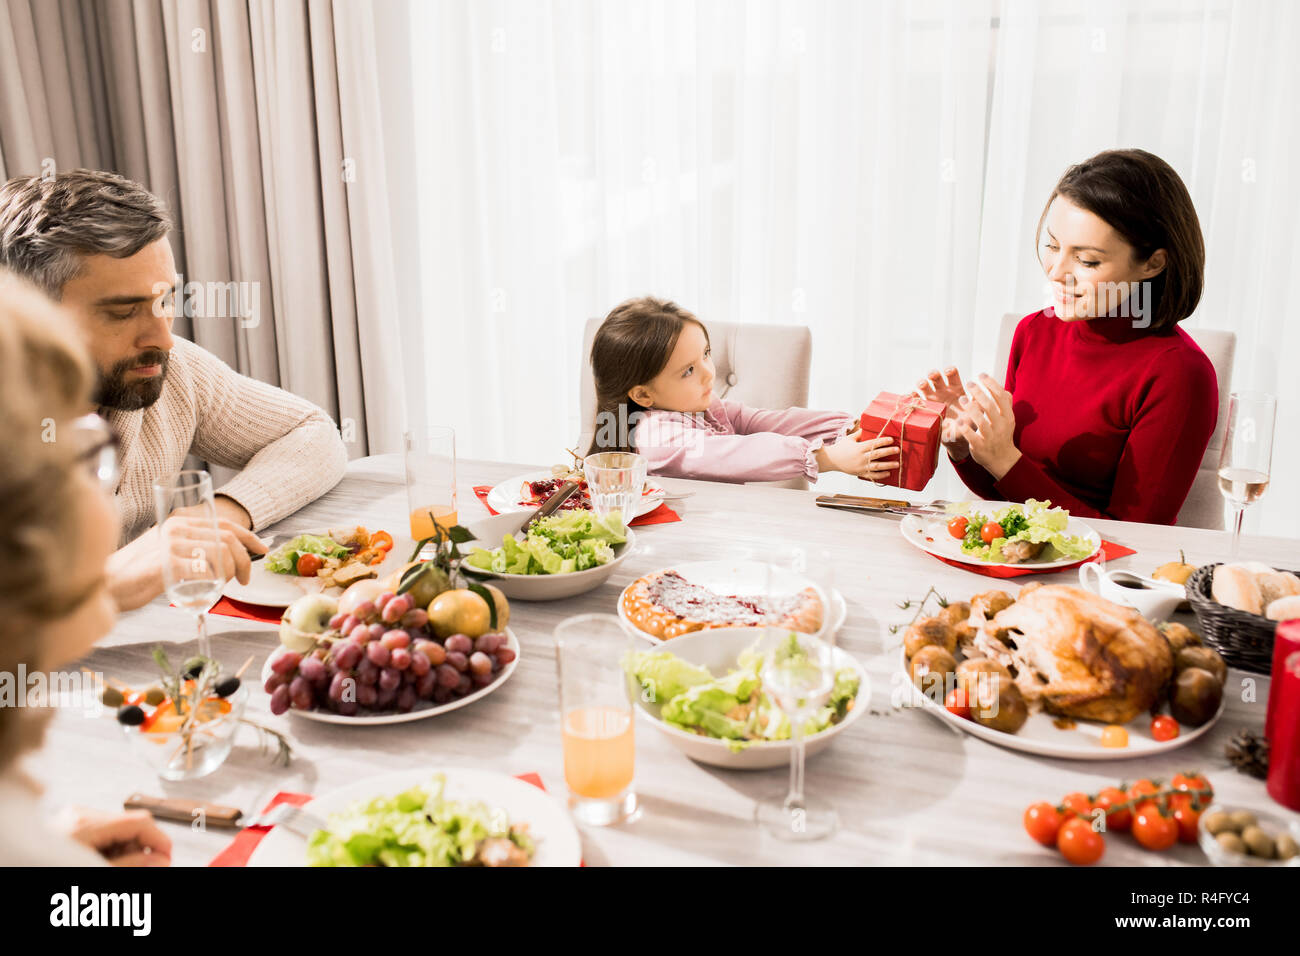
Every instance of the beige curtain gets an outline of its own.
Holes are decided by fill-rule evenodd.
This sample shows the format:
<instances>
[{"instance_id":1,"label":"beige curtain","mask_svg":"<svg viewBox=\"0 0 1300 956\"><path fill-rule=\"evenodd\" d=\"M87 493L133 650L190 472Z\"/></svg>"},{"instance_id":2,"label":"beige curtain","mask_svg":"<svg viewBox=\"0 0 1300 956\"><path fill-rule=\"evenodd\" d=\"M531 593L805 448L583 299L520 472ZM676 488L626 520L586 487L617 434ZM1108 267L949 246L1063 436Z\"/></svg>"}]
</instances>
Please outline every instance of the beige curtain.
<instances>
[{"instance_id":1,"label":"beige curtain","mask_svg":"<svg viewBox=\"0 0 1300 956\"><path fill-rule=\"evenodd\" d=\"M177 221L174 250L186 282L257 282L256 319L178 316L178 330L250 376L281 386L319 404L340 422L352 456L398 450L404 415L396 325L396 281L389 228L372 13L364 2L317 0L0 0L0 178L82 166L116 170L165 197Z\"/></svg>"}]
</instances>

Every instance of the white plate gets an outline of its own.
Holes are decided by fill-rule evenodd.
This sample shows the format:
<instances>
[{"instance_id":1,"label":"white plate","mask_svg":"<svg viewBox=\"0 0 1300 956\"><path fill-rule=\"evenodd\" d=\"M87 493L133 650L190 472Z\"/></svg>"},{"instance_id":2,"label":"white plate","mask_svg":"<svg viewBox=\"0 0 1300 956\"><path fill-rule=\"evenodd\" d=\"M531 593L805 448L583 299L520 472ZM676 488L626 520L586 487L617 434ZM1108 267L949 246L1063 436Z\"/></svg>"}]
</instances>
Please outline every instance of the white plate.
<instances>
[{"instance_id":1,"label":"white plate","mask_svg":"<svg viewBox=\"0 0 1300 956\"><path fill-rule=\"evenodd\" d=\"M910 706L920 706L954 728L1003 747L1035 755L1076 760L1115 760L1151 756L1177 749L1201 737L1217 723L1224 711L1224 702L1212 719L1197 728L1180 727L1179 737L1163 742L1154 740L1150 733L1150 715L1145 712L1124 725L1128 733L1129 745L1122 748L1101 747L1100 739L1104 724L1076 719L1073 729L1061 729L1054 725L1055 716L1042 711L1031 714L1019 732L1012 734L988 728L975 721L954 715L922 693L907 676L905 648L900 648L900 670L894 679L902 681L908 690Z\"/></svg>"},{"instance_id":2,"label":"white plate","mask_svg":"<svg viewBox=\"0 0 1300 956\"><path fill-rule=\"evenodd\" d=\"M768 582L768 565L758 561L730 561L719 560L686 563L660 569L650 574L674 570L689 582L713 590L719 594L752 595L764 593ZM824 620L829 619L834 630L842 627L847 616L847 604L839 591L833 589L830 598L830 614L824 613ZM661 639L640 629L628 616L624 608L624 598L637 582L633 581L620 594L617 607L618 616L638 635L656 643L664 643ZM796 574L790 574L784 578L785 586L780 593L794 595L808 587L816 587L812 580ZM669 639L675 643L681 637Z\"/></svg>"},{"instance_id":3,"label":"white plate","mask_svg":"<svg viewBox=\"0 0 1300 956\"><path fill-rule=\"evenodd\" d=\"M242 585L232 577L221 592L225 597L251 604L270 607L286 607L303 595L324 592L337 596L344 590L338 587L323 590L318 578L277 573L267 570L264 559L252 562L249 585ZM405 566L414 547L414 542L408 536L393 534L394 545L382 563L375 568L378 578L385 577ZM308 529L296 533L325 535L327 531L319 529ZM293 535L282 540L281 546L292 539Z\"/></svg>"},{"instance_id":4,"label":"white plate","mask_svg":"<svg viewBox=\"0 0 1300 956\"><path fill-rule=\"evenodd\" d=\"M286 714L314 721L355 726L386 725L418 720L439 715L468 705L497 690L506 683L517 667L521 656L520 645L513 631L507 626L504 630L508 640L508 646L515 651L516 658L505 666L493 683L466 696L439 705L428 701L419 701L414 709L410 712L351 716L346 716L326 710L315 709L306 711L291 708ZM271 673L270 662L276 652L272 651L264 665L261 678L264 685Z\"/></svg>"},{"instance_id":5,"label":"white plate","mask_svg":"<svg viewBox=\"0 0 1300 956\"><path fill-rule=\"evenodd\" d=\"M904 538L919 549L936 556L979 567L1031 568L1035 570L1048 570L1073 566L1095 555L1101 548L1101 536L1088 525L1071 515L1065 533L1069 536L1083 536L1092 542L1092 549L1087 557L1055 560L1012 563L984 561L962 551L959 540L952 537L947 530L947 523L954 515L929 516L905 515L900 523L900 530ZM973 509L989 516L1014 503L977 501L971 503Z\"/></svg>"},{"instance_id":6,"label":"white plate","mask_svg":"<svg viewBox=\"0 0 1300 956\"><path fill-rule=\"evenodd\" d=\"M792 741L767 741L755 743L738 752L731 751L725 741L692 733L666 723L659 716L659 706L644 700L644 694L637 694L638 712L657 727L675 746L690 758L706 764L733 769L762 769L790 766ZM752 645L758 636L752 627L734 627L691 632L672 639L665 649L686 661L706 668L718 678L734 668L739 654ZM835 647L834 658L837 669L851 667L859 677L859 690L852 707L841 721L818 733L805 738L805 751L809 757L829 747L835 737L868 710L871 696L869 678L857 660L841 648Z\"/></svg>"},{"instance_id":7,"label":"white plate","mask_svg":"<svg viewBox=\"0 0 1300 956\"><path fill-rule=\"evenodd\" d=\"M626 528L626 542L613 546L615 557L605 565L565 574L506 574L483 570L462 564L463 573L475 580L487 581L498 587L507 598L530 601L548 601L569 598L592 590L603 584L634 549L635 535L631 528ZM466 528L476 536L474 541L459 545L460 551L464 554L479 546L491 551L502 546L502 538L507 532L514 531L521 520L518 513L507 513L475 521Z\"/></svg>"},{"instance_id":8,"label":"white plate","mask_svg":"<svg viewBox=\"0 0 1300 956\"><path fill-rule=\"evenodd\" d=\"M492 510L502 514L522 511L535 510L538 506L534 504L521 504L519 493L524 482L537 481L556 477L548 469L519 475L502 482L493 487L487 497L487 504ZM632 518L624 518L628 522L657 508L663 501L666 493L661 485L653 478L647 478L646 485L647 491L643 495L639 504L634 506Z\"/></svg>"},{"instance_id":9,"label":"white plate","mask_svg":"<svg viewBox=\"0 0 1300 956\"><path fill-rule=\"evenodd\" d=\"M436 772L445 775L445 796L453 799L477 801L506 813L511 824L526 823L536 843L536 851L530 866L579 866L581 861L580 837L563 804L538 787L501 773L467 768L415 767L367 778L330 792L307 803L304 809L321 818L342 810L355 801L399 793L414 786L427 783ZM306 865L306 838L281 827L273 827L250 856L247 865L261 867L301 867Z\"/></svg>"}]
</instances>

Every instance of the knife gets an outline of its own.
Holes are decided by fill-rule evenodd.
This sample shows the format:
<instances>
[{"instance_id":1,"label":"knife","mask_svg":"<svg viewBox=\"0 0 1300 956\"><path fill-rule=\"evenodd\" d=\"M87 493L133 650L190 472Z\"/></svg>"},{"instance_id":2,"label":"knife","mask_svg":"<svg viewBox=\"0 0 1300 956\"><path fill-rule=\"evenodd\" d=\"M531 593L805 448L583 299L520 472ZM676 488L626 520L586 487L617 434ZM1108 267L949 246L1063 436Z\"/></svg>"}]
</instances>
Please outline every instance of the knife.
<instances>
[{"instance_id":1,"label":"knife","mask_svg":"<svg viewBox=\"0 0 1300 956\"><path fill-rule=\"evenodd\" d=\"M520 526L514 533L518 533L525 530L535 521L550 515L558 509L580 486L580 480L570 480L558 488L555 493L551 496L538 508L526 517Z\"/></svg>"},{"instance_id":2,"label":"knife","mask_svg":"<svg viewBox=\"0 0 1300 956\"><path fill-rule=\"evenodd\" d=\"M870 505L838 499L833 496L821 496L816 499L816 504L820 507L871 514L913 515L920 516L937 516L945 513L942 509L928 508L906 504L902 506L884 505Z\"/></svg>"},{"instance_id":3,"label":"knife","mask_svg":"<svg viewBox=\"0 0 1300 956\"><path fill-rule=\"evenodd\" d=\"M173 797L160 797L134 793L123 802L124 809L144 809L157 819L193 824L198 819L202 819L206 827L241 828L242 811L236 808Z\"/></svg>"}]
</instances>

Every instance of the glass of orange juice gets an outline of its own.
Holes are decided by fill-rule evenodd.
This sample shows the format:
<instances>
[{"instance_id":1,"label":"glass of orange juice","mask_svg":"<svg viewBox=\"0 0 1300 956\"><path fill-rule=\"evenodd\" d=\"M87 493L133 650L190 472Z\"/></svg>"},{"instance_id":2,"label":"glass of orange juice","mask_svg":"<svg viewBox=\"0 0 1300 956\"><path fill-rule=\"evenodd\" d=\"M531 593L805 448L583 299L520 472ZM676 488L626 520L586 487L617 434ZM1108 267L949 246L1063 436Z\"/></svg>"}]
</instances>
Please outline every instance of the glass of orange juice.
<instances>
[{"instance_id":1,"label":"glass of orange juice","mask_svg":"<svg viewBox=\"0 0 1300 956\"><path fill-rule=\"evenodd\" d=\"M433 425L419 432L404 432L405 477L412 539L418 542L435 536L439 527L445 532L458 523L456 472L455 432L450 426Z\"/></svg>"},{"instance_id":2,"label":"glass of orange juice","mask_svg":"<svg viewBox=\"0 0 1300 956\"><path fill-rule=\"evenodd\" d=\"M577 821L599 827L629 820L639 813L633 784L635 758L632 679L623 669L623 658L634 649L632 638L615 615L585 614L562 620L555 632L565 777L571 810Z\"/></svg>"}]
</instances>

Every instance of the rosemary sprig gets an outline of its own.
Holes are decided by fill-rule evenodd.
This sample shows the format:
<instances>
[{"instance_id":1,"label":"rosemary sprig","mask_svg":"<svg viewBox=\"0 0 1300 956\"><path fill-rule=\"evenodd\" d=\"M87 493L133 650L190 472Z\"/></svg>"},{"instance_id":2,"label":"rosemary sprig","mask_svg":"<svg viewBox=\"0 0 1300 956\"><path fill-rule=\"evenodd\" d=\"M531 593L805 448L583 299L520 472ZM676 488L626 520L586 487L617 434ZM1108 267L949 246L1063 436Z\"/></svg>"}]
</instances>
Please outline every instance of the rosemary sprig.
<instances>
[{"instance_id":1,"label":"rosemary sprig","mask_svg":"<svg viewBox=\"0 0 1300 956\"><path fill-rule=\"evenodd\" d=\"M909 627L919 619L931 597L935 597L940 608L946 608L950 602L942 595L937 592L936 588L932 585L918 602L911 599L905 599L896 605L902 610L909 610L915 602L917 606L915 614L906 624L897 624L890 626L888 630L891 635L896 634L899 629Z\"/></svg>"}]
</instances>

